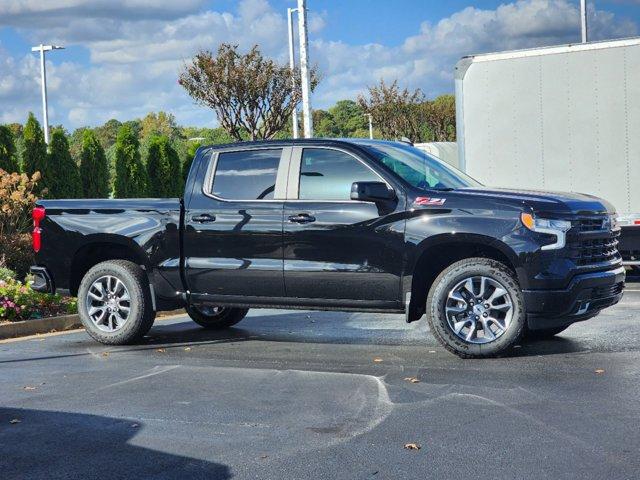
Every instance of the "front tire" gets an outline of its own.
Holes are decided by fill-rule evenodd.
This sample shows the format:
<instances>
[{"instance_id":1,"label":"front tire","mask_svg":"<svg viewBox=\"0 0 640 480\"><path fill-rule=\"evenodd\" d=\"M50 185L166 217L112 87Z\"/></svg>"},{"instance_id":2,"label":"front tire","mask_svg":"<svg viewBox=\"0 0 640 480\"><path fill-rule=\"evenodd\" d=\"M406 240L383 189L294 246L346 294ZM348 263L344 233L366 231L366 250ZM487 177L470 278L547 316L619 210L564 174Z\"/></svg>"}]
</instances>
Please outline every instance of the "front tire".
<instances>
[{"instance_id":1,"label":"front tire","mask_svg":"<svg viewBox=\"0 0 640 480\"><path fill-rule=\"evenodd\" d=\"M88 334L98 342L108 345L121 345L134 343L143 337L150 329L155 318L149 284L145 273L139 265L125 260L112 260L99 263L90 269L83 278L78 289L78 310L80 318Z\"/></svg>"},{"instance_id":2,"label":"front tire","mask_svg":"<svg viewBox=\"0 0 640 480\"><path fill-rule=\"evenodd\" d=\"M484 258L469 258L454 263L445 269L434 281L427 297L427 310L429 326L434 336L446 349L463 358L479 358L496 356L511 347L522 337L526 322L523 297L514 273L504 264L495 260Z\"/></svg>"},{"instance_id":3,"label":"front tire","mask_svg":"<svg viewBox=\"0 0 640 480\"><path fill-rule=\"evenodd\" d=\"M242 308L223 307L203 306L196 306L190 305L185 308L187 313L194 322L207 329L220 330L228 328L240 322L248 314L248 309Z\"/></svg>"}]
</instances>

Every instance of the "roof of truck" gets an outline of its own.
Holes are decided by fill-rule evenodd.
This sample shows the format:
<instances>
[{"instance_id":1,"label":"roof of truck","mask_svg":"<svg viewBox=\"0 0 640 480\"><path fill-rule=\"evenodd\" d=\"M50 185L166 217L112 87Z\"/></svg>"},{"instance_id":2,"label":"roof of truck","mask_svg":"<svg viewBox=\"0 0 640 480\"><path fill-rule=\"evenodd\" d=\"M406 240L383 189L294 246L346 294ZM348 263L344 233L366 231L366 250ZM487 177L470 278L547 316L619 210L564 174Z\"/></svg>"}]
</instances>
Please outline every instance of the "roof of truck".
<instances>
[{"instance_id":1,"label":"roof of truck","mask_svg":"<svg viewBox=\"0 0 640 480\"><path fill-rule=\"evenodd\" d=\"M205 146L200 148L224 149L232 147L237 148L243 148L277 146L320 145L332 145L336 146L347 145L361 145L384 144L407 143L396 141L371 139L363 138L303 138L299 139L285 139L238 142L223 144L214 144Z\"/></svg>"}]
</instances>

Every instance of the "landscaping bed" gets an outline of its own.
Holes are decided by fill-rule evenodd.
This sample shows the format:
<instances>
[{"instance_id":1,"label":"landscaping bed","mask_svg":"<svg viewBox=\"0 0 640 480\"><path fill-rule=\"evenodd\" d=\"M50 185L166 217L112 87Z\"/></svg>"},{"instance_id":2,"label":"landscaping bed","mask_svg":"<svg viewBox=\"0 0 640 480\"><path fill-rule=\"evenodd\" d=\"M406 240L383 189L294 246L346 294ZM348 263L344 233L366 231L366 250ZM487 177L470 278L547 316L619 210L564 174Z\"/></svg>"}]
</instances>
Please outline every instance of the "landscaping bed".
<instances>
[{"instance_id":1,"label":"landscaping bed","mask_svg":"<svg viewBox=\"0 0 640 480\"><path fill-rule=\"evenodd\" d=\"M12 271L5 269L0 269L0 324L12 322L18 322L42 319L42 318L63 316L77 313L77 307L75 298L63 297L59 295L36 292L29 287L28 280L23 282L18 280Z\"/></svg>"}]
</instances>

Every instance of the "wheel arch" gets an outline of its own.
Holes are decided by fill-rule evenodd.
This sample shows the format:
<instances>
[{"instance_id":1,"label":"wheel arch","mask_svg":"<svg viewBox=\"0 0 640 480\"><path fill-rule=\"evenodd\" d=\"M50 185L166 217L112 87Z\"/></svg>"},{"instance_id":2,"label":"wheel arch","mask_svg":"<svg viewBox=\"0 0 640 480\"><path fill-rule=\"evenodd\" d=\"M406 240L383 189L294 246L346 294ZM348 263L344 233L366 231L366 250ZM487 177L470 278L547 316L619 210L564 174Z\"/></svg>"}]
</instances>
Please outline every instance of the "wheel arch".
<instances>
[{"instance_id":1,"label":"wheel arch","mask_svg":"<svg viewBox=\"0 0 640 480\"><path fill-rule=\"evenodd\" d=\"M70 268L69 279L69 290L72 295L76 295L81 281L88 270L99 263L110 260L128 260L139 265L145 270L147 266L147 257L139 245L129 239L116 236L116 239L109 239L102 236L84 244L74 253Z\"/></svg>"},{"instance_id":2,"label":"wheel arch","mask_svg":"<svg viewBox=\"0 0 640 480\"><path fill-rule=\"evenodd\" d=\"M425 312L427 294L436 277L446 268L455 262L465 258L478 257L494 259L504 264L509 268L519 277L518 271L520 263L516 254L508 245L492 237L478 234L460 234L448 233L429 238L418 244L414 260L407 269L409 273L405 278L403 285L403 291L405 295L410 293L410 300L407 318L409 322L420 319Z\"/></svg>"}]
</instances>

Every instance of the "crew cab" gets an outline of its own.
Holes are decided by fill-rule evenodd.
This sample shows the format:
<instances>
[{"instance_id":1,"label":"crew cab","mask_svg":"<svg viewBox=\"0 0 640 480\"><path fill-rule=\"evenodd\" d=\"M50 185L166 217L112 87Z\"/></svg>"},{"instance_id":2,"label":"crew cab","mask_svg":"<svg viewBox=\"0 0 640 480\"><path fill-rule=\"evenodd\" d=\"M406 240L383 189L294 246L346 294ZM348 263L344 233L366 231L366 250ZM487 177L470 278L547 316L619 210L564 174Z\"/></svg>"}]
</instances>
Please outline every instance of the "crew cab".
<instances>
[{"instance_id":1,"label":"crew cab","mask_svg":"<svg viewBox=\"0 0 640 480\"><path fill-rule=\"evenodd\" d=\"M157 311L183 307L194 321L206 328L228 328L242 320L250 308L284 308L403 313L408 323L426 316L430 330L446 349L462 357L490 357L505 351L524 335L551 336L621 300L626 275L616 248L619 234L612 205L591 195L486 188L463 173L404 143L358 139L307 139L253 142L203 147L197 151L181 199L40 200L33 211L36 264L32 269L34 290L61 291L77 296L80 317L90 336L106 345L136 342L150 330Z\"/></svg>"}]
</instances>

